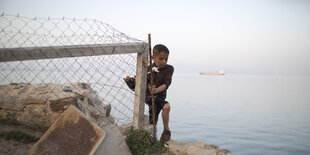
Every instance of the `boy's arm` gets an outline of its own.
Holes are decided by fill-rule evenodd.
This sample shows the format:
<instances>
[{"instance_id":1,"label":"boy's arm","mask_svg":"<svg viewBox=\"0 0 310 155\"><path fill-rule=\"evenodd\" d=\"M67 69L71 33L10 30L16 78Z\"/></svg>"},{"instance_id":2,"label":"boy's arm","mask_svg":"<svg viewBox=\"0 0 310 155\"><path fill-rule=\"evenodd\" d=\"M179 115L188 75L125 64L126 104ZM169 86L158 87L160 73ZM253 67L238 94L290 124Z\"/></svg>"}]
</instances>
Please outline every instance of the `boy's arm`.
<instances>
[{"instance_id":1,"label":"boy's arm","mask_svg":"<svg viewBox=\"0 0 310 155\"><path fill-rule=\"evenodd\" d=\"M172 77L174 72L174 67L173 66L169 66L169 72L165 74L167 75L164 76L164 81L163 79L165 86L166 84L166 89L168 89L172 81Z\"/></svg>"}]
</instances>

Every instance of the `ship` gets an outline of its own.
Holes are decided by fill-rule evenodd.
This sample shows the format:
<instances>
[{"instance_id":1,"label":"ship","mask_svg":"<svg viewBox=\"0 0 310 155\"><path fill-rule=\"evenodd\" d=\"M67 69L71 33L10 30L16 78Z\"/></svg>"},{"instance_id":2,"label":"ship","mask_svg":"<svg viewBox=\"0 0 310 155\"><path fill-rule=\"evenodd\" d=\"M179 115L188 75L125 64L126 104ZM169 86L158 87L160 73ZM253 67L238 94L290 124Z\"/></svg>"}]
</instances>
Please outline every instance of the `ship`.
<instances>
[{"instance_id":1,"label":"ship","mask_svg":"<svg viewBox=\"0 0 310 155\"><path fill-rule=\"evenodd\" d=\"M200 72L200 75L214 75L221 76L225 75L224 71L222 70L218 71L220 72L213 72L215 73L207 72Z\"/></svg>"}]
</instances>

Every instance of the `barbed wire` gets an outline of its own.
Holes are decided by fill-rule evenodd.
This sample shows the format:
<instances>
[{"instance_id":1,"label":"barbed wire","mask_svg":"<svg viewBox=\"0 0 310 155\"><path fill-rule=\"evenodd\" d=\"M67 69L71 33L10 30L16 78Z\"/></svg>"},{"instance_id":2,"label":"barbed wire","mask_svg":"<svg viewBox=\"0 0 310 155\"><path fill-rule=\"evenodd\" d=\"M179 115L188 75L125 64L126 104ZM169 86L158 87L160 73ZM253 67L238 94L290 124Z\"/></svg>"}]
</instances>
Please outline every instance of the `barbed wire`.
<instances>
[{"instance_id":1,"label":"barbed wire","mask_svg":"<svg viewBox=\"0 0 310 155\"><path fill-rule=\"evenodd\" d=\"M82 57L63 57L58 48L66 49L73 45L85 45L91 47L90 45L97 45L102 51L107 50L100 45L108 45L112 44L114 47L112 53L114 52L115 48L127 43L143 43L143 41L128 36L105 23L97 20L70 18L50 18L52 17L42 18L37 17L31 18L18 15L11 15L2 13L0 17L0 49L7 51L15 48L23 50L17 54L23 53L31 59L21 60L20 56L13 53L10 56L19 61L4 61L0 62L0 85L8 85L14 83L20 83L43 84L48 85L52 83L60 85L68 85L75 86L74 83L85 83L90 84L95 93L103 99L103 103L112 105L112 109L111 114L119 124L130 122L133 118L134 94L124 83L123 78L128 75L135 76L137 58L135 53L107 55L96 54L92 56L87 55L83 57L85 50L77 48L70 51L82 53ZM38 53L47 57L39 59L33 56L33 53ZM43 51L44 46L49 48L51 52L47 52ZM95 49L90 47L91 52L96 53ZM57 57L50 58L52 52ZM29 47L36 49L29 52ZM4 100L4 96L0 96L0 100ZM132 50L142 50L135 48Z\"/></svg>"}]
</instances>

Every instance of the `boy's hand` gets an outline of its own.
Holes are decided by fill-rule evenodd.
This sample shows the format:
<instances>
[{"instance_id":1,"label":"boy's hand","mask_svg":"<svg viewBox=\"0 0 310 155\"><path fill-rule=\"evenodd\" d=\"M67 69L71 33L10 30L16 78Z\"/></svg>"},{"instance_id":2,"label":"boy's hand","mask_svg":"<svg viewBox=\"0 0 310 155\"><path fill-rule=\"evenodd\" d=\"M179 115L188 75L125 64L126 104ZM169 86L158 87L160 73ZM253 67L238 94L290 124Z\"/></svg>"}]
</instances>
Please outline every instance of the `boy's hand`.
<instances>
[{"instance_id":1,"label":"boy's hand","mask_svg":"<svg viewBox=\"0 0 310 155\"><path fill-rule=\"evenodd\" d=\"M132 77L126 76L127 77L123 78L125 82L134 81L135 77L136 76Z\"/></svg>"},{"instance_id":2,"label":"boy's hand","mask_svg":"<svg viewBox=\"0 0 310 155\"><path fill-rule=\"evenodd\" d=\"M161 92L165 90L167 89L165 88L167 88L165 84L162 85L158 87L155 86L157 85L153 85L153 87L152 87L149 85L148 84L149 90L150 92L154 94L160 93Z\"/></svg>"},{"instance_id":3,"label":"boy's hand","mask_svg":"<svg viewBox=\"0 0 310 155\"><path fill-rule=\"evenodd\" d=\"M157 91L156 85L150 86L152 85L147 86L149 87L149 91L153 94L159 93Z\"/></svg>"},{"instance_id":4,"label":"boy's hand","mask_svg":"<svg viewBox=\"0 0 310 155\"><path fill-rule=\"evenodd\" d=\"M133 91L135 90L135 77L137 76L132 77L126 76L127 77L123 78L128 87Z\"/></svg>"}]
</instances>

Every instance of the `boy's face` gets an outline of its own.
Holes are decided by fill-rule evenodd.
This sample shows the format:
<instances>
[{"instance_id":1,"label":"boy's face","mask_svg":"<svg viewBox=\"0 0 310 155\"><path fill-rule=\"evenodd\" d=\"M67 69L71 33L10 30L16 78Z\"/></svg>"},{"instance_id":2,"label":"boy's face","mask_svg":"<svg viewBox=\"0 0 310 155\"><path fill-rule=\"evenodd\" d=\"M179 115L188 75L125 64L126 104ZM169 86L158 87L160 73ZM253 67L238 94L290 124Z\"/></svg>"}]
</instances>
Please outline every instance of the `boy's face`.
<instances>
[{"instance_id":1,"label":"boy's face","mask_svg":"<svg viewBox=\"0 0 310 155\"><path fill-rule=\"evenodd\" d=\"M161 52L158 54L152 55L152 58L154 62L157 67L162 68L167 64L168 58L168 54L164 53L166 52Z\"/></svg>"}]
</instances>

